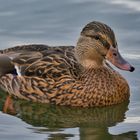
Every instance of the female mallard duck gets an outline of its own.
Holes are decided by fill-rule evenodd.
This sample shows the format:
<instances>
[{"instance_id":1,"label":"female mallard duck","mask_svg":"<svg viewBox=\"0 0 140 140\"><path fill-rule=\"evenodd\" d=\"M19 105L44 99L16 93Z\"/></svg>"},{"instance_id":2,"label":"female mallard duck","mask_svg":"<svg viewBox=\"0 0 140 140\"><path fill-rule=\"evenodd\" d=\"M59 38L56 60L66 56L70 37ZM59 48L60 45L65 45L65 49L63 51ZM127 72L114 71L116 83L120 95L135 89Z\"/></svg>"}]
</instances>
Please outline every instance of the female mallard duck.
<instances>
[{"instance_id":1,"label":"female mallard duck","mask_svg":"<svg viewBox=\"0 0 140 140\"><path fill-rule=\"evenodd\" d=\"M51 47L44 45L29 45L19 46L3 50L0 51L1 55L0 58L2 61L0 64L1 69L0 74L1 75L0 82L0 87L10 94L18 97L23 99L45 103L51 103L59 105L76 106L88 107L99 106L104 106L117 104L129 99L129 87L125 79L109 65L106 61L107 60L116 66L121 69L130 71L134 71L134 67L124 60L119 53L114 33L112 29L105 24L98 22L94 21L86 25L83 29L80 37L75 48L72 46L67 46Z\"/></svg>"}]
</instances>

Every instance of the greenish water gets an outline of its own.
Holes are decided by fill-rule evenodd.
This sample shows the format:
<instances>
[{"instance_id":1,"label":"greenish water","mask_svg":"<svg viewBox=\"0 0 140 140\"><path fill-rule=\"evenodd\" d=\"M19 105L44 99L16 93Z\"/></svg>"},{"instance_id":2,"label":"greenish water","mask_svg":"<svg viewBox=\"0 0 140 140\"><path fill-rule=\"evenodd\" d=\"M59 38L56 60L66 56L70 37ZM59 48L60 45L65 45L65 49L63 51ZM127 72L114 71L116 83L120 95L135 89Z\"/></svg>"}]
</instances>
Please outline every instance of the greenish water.
<instances>
[{"instance_id":1,"label":"greenish water","mask_svg":"<svg viewBox=\"0 0 140 140\"><path fill-rule=\"evenodd\" d=\"M29 102L16 99L12 99L13 104L13 108L9 108L6 113L4 106L7 94L0 91L0 140L68 140L135 140L140 139L140 50L139 46L140 42L140 0L63 0L56 1L52 0L21 0L23 1L15 0L0 0L0 49L6 48L18 45L34 43L38 43L52 45L75 45L82 27L90 21L97 20L104 22L112 27L117 37L119 47L121 54L137 69L132 73L123 71L119 71L126 79L129 83L131 91L130 102L114 106L102 108L93 108L87 109L77 108L59 107L34 103Z\"/></svg>"}]
</instances>

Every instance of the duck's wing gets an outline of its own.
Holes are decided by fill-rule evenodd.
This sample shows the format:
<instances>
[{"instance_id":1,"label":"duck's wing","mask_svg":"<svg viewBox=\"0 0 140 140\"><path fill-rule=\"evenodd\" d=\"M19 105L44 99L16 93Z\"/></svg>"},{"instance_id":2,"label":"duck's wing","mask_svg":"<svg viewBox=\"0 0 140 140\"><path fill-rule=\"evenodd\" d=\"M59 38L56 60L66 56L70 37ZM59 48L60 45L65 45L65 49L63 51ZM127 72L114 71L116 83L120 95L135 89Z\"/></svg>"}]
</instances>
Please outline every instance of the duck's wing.
<instances>
[{"instance_id":1,"label":"duck's wing","mask_svg":"<svg viewBox=\"0 0 140 140\"><path fill-rule=\"evenodd\" d=\"M54 49L56 50L50 50L46 52L43 53L45 53L44 57L33 63L25 69L25 73L23 73L27 76L36 76L44 78L42 79L49 78L50 78L54 80L58 80L58 78L62 78L64 76L71 76L76 79L79 78L80 71L80 67L75 59L74 60L73 53L71 52L69 52L69 57L65 54L59 50L57 49L58 50Z\"/></svg>"},{"instance_id":2,"label":"duck's wing","mask_svg":"<svg viewBox=\"0 0 140 140\"><path fill-rule=\"evenodd\" d=\"M74 48L75 47L71 46L51 47L43 45L26 45L24 46L19 46L12 48L4 50L1 53L5 55L9 58L10 58L11 63L14 73L16 69L16 71L19 76L23 75L28 76L32 76L43 77L41 78L47 77L56 78L57 76L61 76L61 74L65 75L69 75L70 73L73 77L77 78L80 72L80 67L77 62L74 56ZM13 66L14 64L14 68Z\"/></svg>"},{"instance_id":3,"label":"duck's wing","mask_svg":"<svg viewBox=\"0 0 140 140\"><path fill-rule=\"evenodd\" d=\"M79 78L81 71L81 66L80 66L75 58L74 53L74 47L72 46L62 46L58 47L50 47L49 49L41 51L41 55L42 55L39 59L35 61L30 65L24 69L24 75L29 76L35 76L40 77L44 79L46 78L50 78L54 80L58 80L58 78L62 78L64 76L71 76L76 79ZM39 57L39 54L38 55Z\"/></svg>"}]
</instances>

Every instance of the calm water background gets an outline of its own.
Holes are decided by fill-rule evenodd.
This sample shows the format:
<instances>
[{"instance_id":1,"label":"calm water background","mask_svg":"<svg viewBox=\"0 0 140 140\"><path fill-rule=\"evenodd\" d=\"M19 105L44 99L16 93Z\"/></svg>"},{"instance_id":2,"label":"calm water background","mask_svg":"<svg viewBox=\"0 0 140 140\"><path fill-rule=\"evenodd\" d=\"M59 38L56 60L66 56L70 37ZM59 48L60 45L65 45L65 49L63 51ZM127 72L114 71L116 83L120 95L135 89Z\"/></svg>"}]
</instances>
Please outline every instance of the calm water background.
<instances>
[{"instance_id":1,"label":"calm water background","mask_svg":"<svg viewBox=\"0 0 140 140\"><path fill-rule=\"evenodd\" d=\"M140 42L140 0L61 0L57 1L51 0L7 0L0 0L0 49L11 47L17 45L35 43L54 45L75 45L82 27L90 21L97 20L104 22L112 27L116 34L120 50L122 54L129 62L135 66L136 71L132 73L120 71L120 72L129 82L131 89L130 105L122 105L122 107L114 107L106 109L99 109L95 110L85 109L75 109L51 107L38 104L37 105L22 101L14 101L16 109L16 115L10 115L0 112L0 140L42 140L46 139L57 140L67 139L72 140L78 139L85 140L133 140L140 139L140 50L139 46ZM0 106L1 110L2 110L4 98L2 95Z\"/></svg>"}]
</instances>

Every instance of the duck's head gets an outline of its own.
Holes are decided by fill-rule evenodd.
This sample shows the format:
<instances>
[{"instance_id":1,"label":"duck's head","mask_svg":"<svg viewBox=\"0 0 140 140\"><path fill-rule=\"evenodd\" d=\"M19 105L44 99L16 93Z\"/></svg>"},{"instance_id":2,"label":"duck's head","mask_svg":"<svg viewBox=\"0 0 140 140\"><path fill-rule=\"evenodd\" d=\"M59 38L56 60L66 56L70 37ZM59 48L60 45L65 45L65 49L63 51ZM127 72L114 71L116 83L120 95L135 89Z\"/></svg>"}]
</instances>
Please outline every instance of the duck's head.
<instances>
[{"instance_id":1,"label":"duck's head","mask_svg":"<svg viewBox=\"0 0 140 140\"><path fill-rule=\"evenodd\" d=\"M75 50L76 57L80 64L84 66L85 67L98 67L103 66L105 60L107 60L117 67L123 70L132 71L130 72L134 71L135 68L128 63L120 54L118 50L118 47L114 32L113 31L110 27L105 24L101 23L102 22L93 21L85 26L82 31L76 47Z\"/></svg>"}]
</instances>

